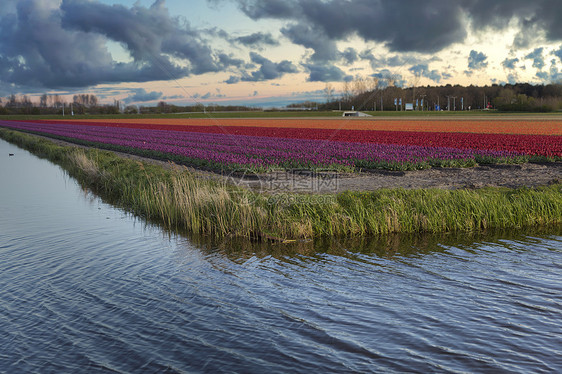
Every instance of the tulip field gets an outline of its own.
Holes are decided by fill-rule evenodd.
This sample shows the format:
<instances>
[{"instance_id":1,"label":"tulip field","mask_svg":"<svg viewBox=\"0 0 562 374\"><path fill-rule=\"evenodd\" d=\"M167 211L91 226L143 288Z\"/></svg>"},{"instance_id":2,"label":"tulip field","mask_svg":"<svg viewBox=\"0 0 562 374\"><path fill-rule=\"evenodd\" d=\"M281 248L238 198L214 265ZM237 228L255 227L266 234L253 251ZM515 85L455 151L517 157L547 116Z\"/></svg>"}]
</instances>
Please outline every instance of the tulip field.
<instances>
[{"instance_id":1,"label":"tulip field","mask_svg":"<svg viewBox=\"0 0 562 374\"><path fill-rule=\"evenodd\" d=\"M351 172L369 169L412 170L433 167L467 167L485 163L522 163L530 160L549 161L562 161L562 123L558 121L498 121L462 120L458 121L424 120L358 121L354 120L234 119L142 119L115 120L102 120L59 121L53 120L19 121L0 121L0 126L91 146L173 161L179 163L216 170L244 169L259 172L283 169L325 169Z\"/></svg>"}]
</instances>

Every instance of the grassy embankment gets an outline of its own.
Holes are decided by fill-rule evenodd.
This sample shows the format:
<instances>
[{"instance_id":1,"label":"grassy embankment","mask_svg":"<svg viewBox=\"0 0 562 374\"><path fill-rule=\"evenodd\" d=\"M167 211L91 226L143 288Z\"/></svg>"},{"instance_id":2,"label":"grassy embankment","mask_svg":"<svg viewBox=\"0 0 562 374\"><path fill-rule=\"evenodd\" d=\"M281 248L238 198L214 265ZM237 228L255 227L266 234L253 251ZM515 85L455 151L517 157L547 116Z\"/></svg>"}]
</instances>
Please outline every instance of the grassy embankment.
<instances>
[{"instance_id":1,"label":"grassy embankment","mask_svg":"<svg viewBox=\"0 0 562 374\"><path fill-rule=\"evenodd\" d=\"M487 188L476 190L441 190L435 189L413 190L394 189L371 192L348 192L335 195L272 195L256 193L218 181L203 178L180 167L165 168L154 164L123 158L111 152L57 145L48 140L6 129L0 129L0 137L62 166L74 177L107 200L148 220L158 222L170 229L182 229L190 232L219 237L229 236L279 240L321 237L336 237L383 234L397 232L411 233L420 232L452 232L473 231L485 228L511 228L562 223L562 184L530 189Z\"/></svg>"}]
</instances>

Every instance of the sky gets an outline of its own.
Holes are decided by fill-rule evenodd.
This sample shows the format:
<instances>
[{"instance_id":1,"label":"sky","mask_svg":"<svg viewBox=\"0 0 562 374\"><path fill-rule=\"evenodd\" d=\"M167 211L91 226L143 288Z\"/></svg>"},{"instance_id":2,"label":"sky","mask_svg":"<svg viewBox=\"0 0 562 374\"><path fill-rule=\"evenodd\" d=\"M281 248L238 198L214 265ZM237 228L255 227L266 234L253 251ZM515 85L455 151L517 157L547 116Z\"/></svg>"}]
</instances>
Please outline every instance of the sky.
<instances>
[{"instance_id":1,"label":"sky","mask_svg":"<svg viewBox=\"0 0 562 374\"><path fill-rule=\"evenodd\" d=\"M326 100L324 90L328 84L335 89L336 96L342 92L343 82L355 79L391 81L404 87L432 85L482 85L514 83L548 84L562 81L562 1L554 0L192 0L2 0L0 11L0 97L26 94L36 101L42 93L65 95L69 99L77 93L96 94L103 104L118 100L131 105L154 105L160 101L181 105L202 104L276 106L308 100L322 102Z\"/></svg>"}]
</instances>

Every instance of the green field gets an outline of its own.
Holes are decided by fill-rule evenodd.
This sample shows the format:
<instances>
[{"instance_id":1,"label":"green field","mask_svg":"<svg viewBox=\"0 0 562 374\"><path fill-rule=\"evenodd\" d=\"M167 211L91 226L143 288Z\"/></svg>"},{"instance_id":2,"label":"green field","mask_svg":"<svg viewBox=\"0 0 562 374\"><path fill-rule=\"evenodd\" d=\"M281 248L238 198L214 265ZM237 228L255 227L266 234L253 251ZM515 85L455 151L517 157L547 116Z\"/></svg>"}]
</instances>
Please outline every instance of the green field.
<instances>
[{"instance_id":1,"label":"green field","mask_svg":"<svg viewBox=\"0 0 562 374\"><path fill-rule=\"evenodd\" d=\"M341 117L343 112L337 111L252 111L230 112L200 112L169 114L129 114L107 115L78 115L72 116L68 115L64 116L60 115L6 115L0 116L0 120L34 120L38 119L59 120L104 119L126 119L149 118L288 118ZM499 112L494 111L471 110L473 111L442 112L426 111L395 112L397 111L363 111L373 116L373 119L392 118L406 118L410 119L415 118L434 119L455 118L462 118L475 117L485 119L504 119L511 118L562 120L562 112L544 113ZM369 117L361 117L361 119L369 119Z\"/></svg>"}]
</instances>

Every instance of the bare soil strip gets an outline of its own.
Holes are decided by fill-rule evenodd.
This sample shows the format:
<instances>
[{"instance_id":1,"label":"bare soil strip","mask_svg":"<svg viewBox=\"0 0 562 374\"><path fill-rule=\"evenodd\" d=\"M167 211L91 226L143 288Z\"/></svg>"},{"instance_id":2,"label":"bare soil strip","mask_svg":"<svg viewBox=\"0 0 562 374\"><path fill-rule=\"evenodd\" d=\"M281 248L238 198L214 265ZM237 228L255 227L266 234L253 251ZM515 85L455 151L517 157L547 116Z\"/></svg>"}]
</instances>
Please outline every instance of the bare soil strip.
<instances>
[{"instance_id":1,"label":"bare soil strip","mask_svg":"<svg viewBox=\"0 0 562 374\"><path fill-rule=\"evenodd\" d=\"M541 164L531 163L516 165L485 165L472 168L437 168L414 171L392 171L376 170L355 174L311 173L274 173L270 175L261 175L253 180L248 178L244 183L250 187L273 192L337 193L345 191L371 191L384 188L398 188L411 189L432 188L449 189L495 187L517 188L522 187L534 187L556 183L562 181L562 162Z\"/></svg>"}]
</instances>

